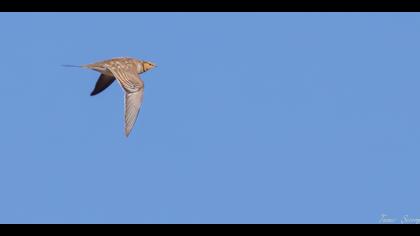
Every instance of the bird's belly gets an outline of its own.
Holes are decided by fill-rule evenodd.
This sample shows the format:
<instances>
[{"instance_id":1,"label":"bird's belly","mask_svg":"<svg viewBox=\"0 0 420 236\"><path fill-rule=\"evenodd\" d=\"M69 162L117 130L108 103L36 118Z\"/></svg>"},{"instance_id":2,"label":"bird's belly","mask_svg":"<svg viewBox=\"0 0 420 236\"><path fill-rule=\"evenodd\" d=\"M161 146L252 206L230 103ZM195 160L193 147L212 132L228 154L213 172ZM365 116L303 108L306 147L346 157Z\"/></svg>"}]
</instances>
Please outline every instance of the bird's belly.
<instances>
[{"instance_id":1,"label":"bird's belly","mask_svg":"<svg viewBox=\"0 0 420 236\"><path fill-rule=\"evenodd\" d=\"M109 76L114 76L111 71L107 70L99 69L93 69L96 71L102 74Z\"/></svg>"}]
</instances>

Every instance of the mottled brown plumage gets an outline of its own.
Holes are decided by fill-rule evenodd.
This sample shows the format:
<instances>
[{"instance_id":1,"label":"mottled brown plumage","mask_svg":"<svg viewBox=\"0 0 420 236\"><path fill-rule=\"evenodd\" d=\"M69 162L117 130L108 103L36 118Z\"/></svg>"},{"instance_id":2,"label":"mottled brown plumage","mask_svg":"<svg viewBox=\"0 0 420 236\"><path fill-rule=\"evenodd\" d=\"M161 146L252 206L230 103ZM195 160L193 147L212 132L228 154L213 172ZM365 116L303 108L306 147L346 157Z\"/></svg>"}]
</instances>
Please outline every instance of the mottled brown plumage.
<instances>
[{"instance_id":1,"label":"mottled brown plumage","mask_svg":"<svg viewBox=\"0 0 420 236\"><path fill-rule=\"evenodd\" d=\"M97 95L111 85L116 79L125 92L125 135L128 137L135 123L143 100L144 88L144 82L139 78L139 74L143 73L157 66L151 62L139 60L134 58L120 57L80 66L76 66L79 67L88 68L97 71L101 74L97 82L96 82L94 90L91 92L91 96Z\"/></svg>"}]
</instances>

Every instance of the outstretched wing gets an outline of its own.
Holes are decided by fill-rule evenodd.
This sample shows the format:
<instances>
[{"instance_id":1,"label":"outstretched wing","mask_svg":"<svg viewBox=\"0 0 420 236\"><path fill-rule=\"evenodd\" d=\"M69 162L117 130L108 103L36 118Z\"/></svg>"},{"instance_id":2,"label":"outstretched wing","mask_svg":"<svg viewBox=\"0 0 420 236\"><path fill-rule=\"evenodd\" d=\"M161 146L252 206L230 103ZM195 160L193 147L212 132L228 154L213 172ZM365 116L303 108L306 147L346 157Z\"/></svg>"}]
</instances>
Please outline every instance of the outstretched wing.
<instances>
[{"instance_id":1,"label":"outstretched wing","mask_svg":"<svg viewBox=\"0 0 420 236\"><path fill-rule=\"evenodd\" d=\"M115 77L106 75L105 74L101 74L95 85L95 87L93 91L92 91L90 95L93 96L100 93L101 92L111 85L115 80Z\"/></svg>"},{"instance_id":2,"label":"outstretched wing","mask_svg":"<svg viewBox=\"0 0 420 236\"><path fill-rule=\"evenodd\" d=\"M137 119L141 105L143 100L144 88L141 88L139 91L131 93L126 93L125 96L125 135L128 137Z\"/></svg>"},{"instance_id":3,"label":"outstretched wing","mask_svg":"<svg viewBox=\"0 0 420 236\"><path fill-rule=\"evenodd\" d=\"M125 135L128 137L137 119L138 115L143 100L144 86L144 82L140 79L134 66L125 64L126 65L116 63L108 67L108 69L114 76L118 81L124 90L126 94L125 95Z\"/></svg>"},{"instance_id":4,"label":"outstretched wing","mask_svg":"<svg viewBox=\"0 0 420 236\"><path fill-rule=\"evenodd\" d=\"M133 65L121 64L117 62L111 66L107 67L107 68L114 76L120 83L123 88L126 92L136 92L143 88L143 82L139 77L137 73L136 69Z\"/></svg>"}]
</instances>

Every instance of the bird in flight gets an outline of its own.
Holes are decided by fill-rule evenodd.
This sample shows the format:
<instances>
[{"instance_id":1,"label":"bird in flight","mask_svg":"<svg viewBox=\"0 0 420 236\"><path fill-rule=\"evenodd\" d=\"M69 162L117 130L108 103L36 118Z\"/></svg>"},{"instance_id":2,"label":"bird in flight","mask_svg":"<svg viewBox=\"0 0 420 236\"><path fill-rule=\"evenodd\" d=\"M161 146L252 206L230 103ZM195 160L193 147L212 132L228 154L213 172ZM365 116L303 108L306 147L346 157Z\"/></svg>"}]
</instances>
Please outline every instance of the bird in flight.
<instances>
[{"instance_id":1,"label":"bird in flight","mask_svg":"<svg viewBox=\"0 0 420 236\"><path fill-rule=\"evenodd\" d=\"M128 137L137 119L140 108L143 101L144 87L144 81L138 76L141 74L157 66L154 63L133 58L123 57L119 57L94 63L79 66L75 65L62 65L69 67L78 67L91 69L101 73L91 94L91 96L97 95L108 87L109 87L116 79L126 94L124 102L125 106L125 135Z\"/></svg>"}]
</instances>

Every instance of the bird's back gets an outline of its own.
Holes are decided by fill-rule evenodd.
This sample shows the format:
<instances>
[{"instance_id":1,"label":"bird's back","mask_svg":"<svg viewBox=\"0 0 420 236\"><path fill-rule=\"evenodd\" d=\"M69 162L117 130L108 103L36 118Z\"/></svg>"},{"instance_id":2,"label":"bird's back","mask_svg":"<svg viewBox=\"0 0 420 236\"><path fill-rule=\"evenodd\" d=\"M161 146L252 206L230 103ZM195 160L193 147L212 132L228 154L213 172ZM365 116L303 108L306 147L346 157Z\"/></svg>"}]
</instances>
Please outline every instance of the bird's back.
<instances>
[{"instance_id":1,"label":"bird's back","mask_svg":"<svg viewBox=\"0 0 420 236\"><path fill-rule=\"evenodd\" d=\"M106 75L113 76L113 75L108 69L109 67L113 67L126 66L130 64L135 65L137 62L137 60L133 58L125 57L116 57L118 58L114 58L97 62L90 64L85 65L85 67L95 70L101 73Z\"/></svg>"}]
</instances>

